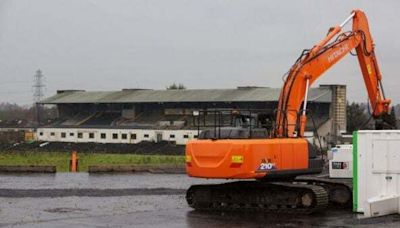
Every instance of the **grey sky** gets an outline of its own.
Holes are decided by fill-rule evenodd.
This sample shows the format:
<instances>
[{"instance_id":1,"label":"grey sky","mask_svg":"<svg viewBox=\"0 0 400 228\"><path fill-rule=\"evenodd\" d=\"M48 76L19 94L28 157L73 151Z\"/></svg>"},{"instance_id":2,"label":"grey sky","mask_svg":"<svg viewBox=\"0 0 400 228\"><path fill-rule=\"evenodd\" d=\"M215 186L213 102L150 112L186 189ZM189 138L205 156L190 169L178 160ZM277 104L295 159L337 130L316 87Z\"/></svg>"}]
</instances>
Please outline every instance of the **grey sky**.
<instances>
[{"instance_id":1,"label":"grey sky","mask_svg":"<svg viewBox=\"0 0 400 228\"><path fill-rule=\"evenodd\" d=\"M215 0L204 1L196 0L187 1L179 0L160 1L104 0L18 0L12 1L0 1L0 102L13 102L24 104L32 103L32 82L34 72L40 68L45 74L47 87L46 96L52 96L57 89L115 90L125 88L147 88L162 89L173 82L183 83L189 88L232 88L245 85L281 87L282 83L281 77L289 68L303 49L311 47L325 35L329 27L342 22L354 7L363 9L367 14L374 39L387 95L396 103L400 103L400 83L398 70L400 59L400 1L319 1L301 0L297 1ZM366 94L356 57L348 56L317 82L322 83L348 84L348 100L366 101Z\"/></svg>"}]
</instances>

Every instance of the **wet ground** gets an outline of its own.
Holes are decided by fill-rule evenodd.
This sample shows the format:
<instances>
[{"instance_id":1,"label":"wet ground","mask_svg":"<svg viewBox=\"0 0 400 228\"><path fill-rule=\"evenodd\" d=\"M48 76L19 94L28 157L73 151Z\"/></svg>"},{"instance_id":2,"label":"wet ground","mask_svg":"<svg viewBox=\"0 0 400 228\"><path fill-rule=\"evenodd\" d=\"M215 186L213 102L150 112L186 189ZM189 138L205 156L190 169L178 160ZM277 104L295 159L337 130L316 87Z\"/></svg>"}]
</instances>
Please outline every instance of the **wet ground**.
<instances>
[{"instance_id":1,"label":"wet ground","mask_svg":"<svg viewBox=\"0 0 400 228\"><path fill-rule=\"evenodd\" d=\"M392 227L400 227L400 216L396 215L370 219L361 219L350 211L332 210L317 214L305 216L288 216L270 214L210 213L201 213L191 210L186 204L184 197L185 189L193 184L204 183L216 183L221 182L216 180L202 180L190 178L184 175L146 174L90 175L86 173L57 173L59 174L11 175L0 175L0 227L11 227L251 227L276 226L282 227L315 226L350 226L359 225L369 227L387 226Z\"/></svg>"}]
</instances>

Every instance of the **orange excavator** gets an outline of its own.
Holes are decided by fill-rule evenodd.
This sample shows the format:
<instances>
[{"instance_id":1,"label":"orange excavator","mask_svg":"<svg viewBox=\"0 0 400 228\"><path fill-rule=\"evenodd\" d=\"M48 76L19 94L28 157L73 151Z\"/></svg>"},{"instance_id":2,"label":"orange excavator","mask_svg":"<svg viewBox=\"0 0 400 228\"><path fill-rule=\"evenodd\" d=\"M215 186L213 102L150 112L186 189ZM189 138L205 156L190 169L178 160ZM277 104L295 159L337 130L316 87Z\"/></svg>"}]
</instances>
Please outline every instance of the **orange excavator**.
<instances>
[{"instance_id":1,"label":"orange excavator","mask_svg":"<svg viewBox=\"0 0 400 228\"><path fill-rule=\"evenodd\" d=\"M273 130L264 138L240 137L230 138L206 137L201 134L197 140L189 141L186 146L186 168L188 176L200 178L234 179L238 181L216 184L194 185L189 188L186 195L186 199L190 207L202 210L254 210L302 213L310 213L328 206L331 201L335 201L335 196L343 194L343 191L334 191L343 187L341 183L330 180L312 179L300 180L294 179L301 175L322 173L324 163L323 157L316 152L315 147L308 142L304 135L307 117L307 100L309 88L322 74L348 54L357 55L372 110L372 116L380 123L385 123L390 115L390 99L386 99L382 85L382 77L376 59L373 40L370 33L366 15L360 10L354 10L348 18L341 24L329 29L327 36L310 49L304 50L286 76L284 84L281 90ZM341 28L352 19L353 21L352 30L344 33ZM348 190L345 202L341 199L341 203L349 203L352 194ZM218 129L219 135L223 129ZM354 48L356 53L351 53Z\"/></svg>"}]
</instances>

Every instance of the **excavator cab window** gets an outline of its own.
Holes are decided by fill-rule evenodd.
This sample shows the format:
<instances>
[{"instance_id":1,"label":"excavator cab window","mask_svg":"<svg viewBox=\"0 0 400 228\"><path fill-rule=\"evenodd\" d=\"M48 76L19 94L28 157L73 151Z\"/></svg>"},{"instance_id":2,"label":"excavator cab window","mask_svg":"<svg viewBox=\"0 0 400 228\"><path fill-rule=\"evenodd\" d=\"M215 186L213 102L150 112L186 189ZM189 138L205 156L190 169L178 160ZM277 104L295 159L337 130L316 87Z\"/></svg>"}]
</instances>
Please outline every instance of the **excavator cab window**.
<instances>
[{"instance_id":1,"label":"excavator cab window","mask_svg":"<svg viewBox=\"0 0 400 228\"><path fill-rule=\"evenodd\" d=\"M198 128L198 139L238 139L261 138L268 138L273 129L274 124L273 121L273 111L254 109L220 109L218 110L208 110L196 111L193 120L193 125Z\"/></svg>"}]
</instances>

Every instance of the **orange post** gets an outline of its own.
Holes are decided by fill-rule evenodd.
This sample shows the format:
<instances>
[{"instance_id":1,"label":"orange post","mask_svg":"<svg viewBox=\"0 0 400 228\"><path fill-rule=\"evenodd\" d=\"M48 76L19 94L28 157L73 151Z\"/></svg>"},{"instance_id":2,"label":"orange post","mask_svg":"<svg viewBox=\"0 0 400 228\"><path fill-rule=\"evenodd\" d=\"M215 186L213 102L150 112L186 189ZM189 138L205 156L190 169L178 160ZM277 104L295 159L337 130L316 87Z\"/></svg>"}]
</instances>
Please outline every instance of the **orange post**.
<instances>
[{"instance_id":1,"label":"orange post","mask_svg":"<svg viewBox=\"0 0 400 228\"><path fill-rule=\"evenodd\" d=\"M77 172L78 170L78 158L77 153L76 151L72 151L70 161L70 172Z\"/></svg>"}]
</instances>

